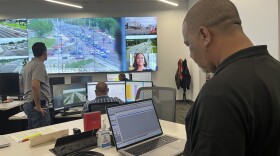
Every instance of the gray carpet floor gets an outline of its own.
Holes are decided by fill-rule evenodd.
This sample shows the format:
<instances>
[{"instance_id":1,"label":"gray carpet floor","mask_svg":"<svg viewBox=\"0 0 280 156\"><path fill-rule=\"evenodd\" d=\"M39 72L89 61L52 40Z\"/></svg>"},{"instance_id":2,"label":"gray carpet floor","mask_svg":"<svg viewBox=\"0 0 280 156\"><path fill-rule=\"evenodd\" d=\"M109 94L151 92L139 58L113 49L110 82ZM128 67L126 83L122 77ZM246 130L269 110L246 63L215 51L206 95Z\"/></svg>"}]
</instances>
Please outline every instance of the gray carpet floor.
<instances>
[{"instance_id":1,"label":"gray carpet floor","mask_svg":"<svg viewBox=\"0 0 280 156\"><path fill-rule=\"evenodd\" d=\"M185 102L179 101L177 101L176 104L176 123L185 124L185 119L186 115L193 103L192 101Z\"/></svg>"}]
</instances>

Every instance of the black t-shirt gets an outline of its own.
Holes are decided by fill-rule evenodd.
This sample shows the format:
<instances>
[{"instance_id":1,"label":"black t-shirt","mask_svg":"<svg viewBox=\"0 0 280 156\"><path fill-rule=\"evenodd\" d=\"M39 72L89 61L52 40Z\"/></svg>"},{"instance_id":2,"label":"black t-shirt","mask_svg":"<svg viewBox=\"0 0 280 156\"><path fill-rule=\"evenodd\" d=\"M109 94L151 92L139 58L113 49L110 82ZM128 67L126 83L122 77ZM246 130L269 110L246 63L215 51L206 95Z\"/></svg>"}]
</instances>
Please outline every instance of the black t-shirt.
<instances>
[{"instance_id":1,"label":"black t-shirt","mask_svg":"<svg viewBox=\"0 0 280 156\"><path fill-rule=\"evenodd\" d=\"M124 78L119 81L131 81L129 79L125 78Z\"/></svg>"},{"instance_id":2,"label":"black t-shirt","mask_svg":"<svg viewBox=\"0 0 280 156\"><path fill-rule=\"evenodd\" d=\"M279 156L280 138L280 63L267 53L267 46L255 46L240 51L234 54L221 63L216 70L214 77L209 80L202 88L193 106L189 112L186 119L187 139L184 155L189 156Z\"/></svg>"}]
</instances>

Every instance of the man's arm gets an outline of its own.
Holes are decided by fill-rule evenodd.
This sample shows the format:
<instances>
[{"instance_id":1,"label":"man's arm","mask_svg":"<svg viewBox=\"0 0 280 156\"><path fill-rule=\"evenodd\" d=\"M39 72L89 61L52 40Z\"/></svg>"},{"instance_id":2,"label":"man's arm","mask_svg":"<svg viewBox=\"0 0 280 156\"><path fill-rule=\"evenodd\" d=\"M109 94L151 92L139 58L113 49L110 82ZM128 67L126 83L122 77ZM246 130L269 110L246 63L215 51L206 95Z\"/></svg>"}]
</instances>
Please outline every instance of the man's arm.
<instances>
[{"instance_id":1,"label":"man's arm","mask_svg":"<svg viewBox=\"0 0 280 156\"><path fill-rule=\"evenodd\" d=\"M36 80L32 80L32 94L35 105L35 109L40 112L43 116L47 113L46 112L44 109L43 110L41 106L40 95L40 89L41 89L40 85L40 81L35 79Z\"/></svg>"}]
</instances>

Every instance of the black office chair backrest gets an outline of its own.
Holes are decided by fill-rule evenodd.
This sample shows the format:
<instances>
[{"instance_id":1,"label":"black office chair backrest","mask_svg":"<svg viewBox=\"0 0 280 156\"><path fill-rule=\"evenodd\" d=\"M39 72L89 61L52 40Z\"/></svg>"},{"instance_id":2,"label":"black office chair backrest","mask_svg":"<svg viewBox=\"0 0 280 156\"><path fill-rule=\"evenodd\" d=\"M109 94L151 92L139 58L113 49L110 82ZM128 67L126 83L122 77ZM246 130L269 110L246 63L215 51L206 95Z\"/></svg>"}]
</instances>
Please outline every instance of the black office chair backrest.
<instances>
[{"instance_id":1,"label":"black office chair backrest","mask_svg":"<svg viewBox=\"0 0 280 156\"><path fill-rule=\"evenodd\" d=\"M117 105L120 103L118 102L105 102L101 103L92 103L88 105L88 108L89 112L100 111L101 113L102 114L106 114L106 107L109 106Z\"/></svg>"}]
</instances>

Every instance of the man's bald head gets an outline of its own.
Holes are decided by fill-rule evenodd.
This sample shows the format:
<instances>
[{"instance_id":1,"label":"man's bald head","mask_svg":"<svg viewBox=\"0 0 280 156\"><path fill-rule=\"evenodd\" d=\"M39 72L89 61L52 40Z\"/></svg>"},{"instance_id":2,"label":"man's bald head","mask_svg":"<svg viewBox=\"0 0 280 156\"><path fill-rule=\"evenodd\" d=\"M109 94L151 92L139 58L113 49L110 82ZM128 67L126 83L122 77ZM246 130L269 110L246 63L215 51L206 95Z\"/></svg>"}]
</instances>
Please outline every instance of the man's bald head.
<instances>
[{"instance_id":1,"label":"man's bald head","mask_svg":"<svg viewBox=\"0 0 280 156\"><path fill-rule=\"evenodd\" d=\"M236 7L235 6L231 1L227 0L199 0L188 12L184 20L184 24L187 24L187 26L190 32L194 32L199 30L199 27L204 26L210 28L210 27L219 26L219 29L222 30L227 27L231 25L240 25L241 27L241 20L239 16L239 14Z\"/></svg>"},{"instance_id":2,"label":"man's bald head","mask_svg":"<svg viewBox=\"0 0 280 156\"><path fill-rule=\"evenodd\" d=\"M107 84L104 82L98 82L96 86L96 91L95 89L96 96L103 96L108 95L108 91L109 91Z\"/></svg>"}]
</instances>

